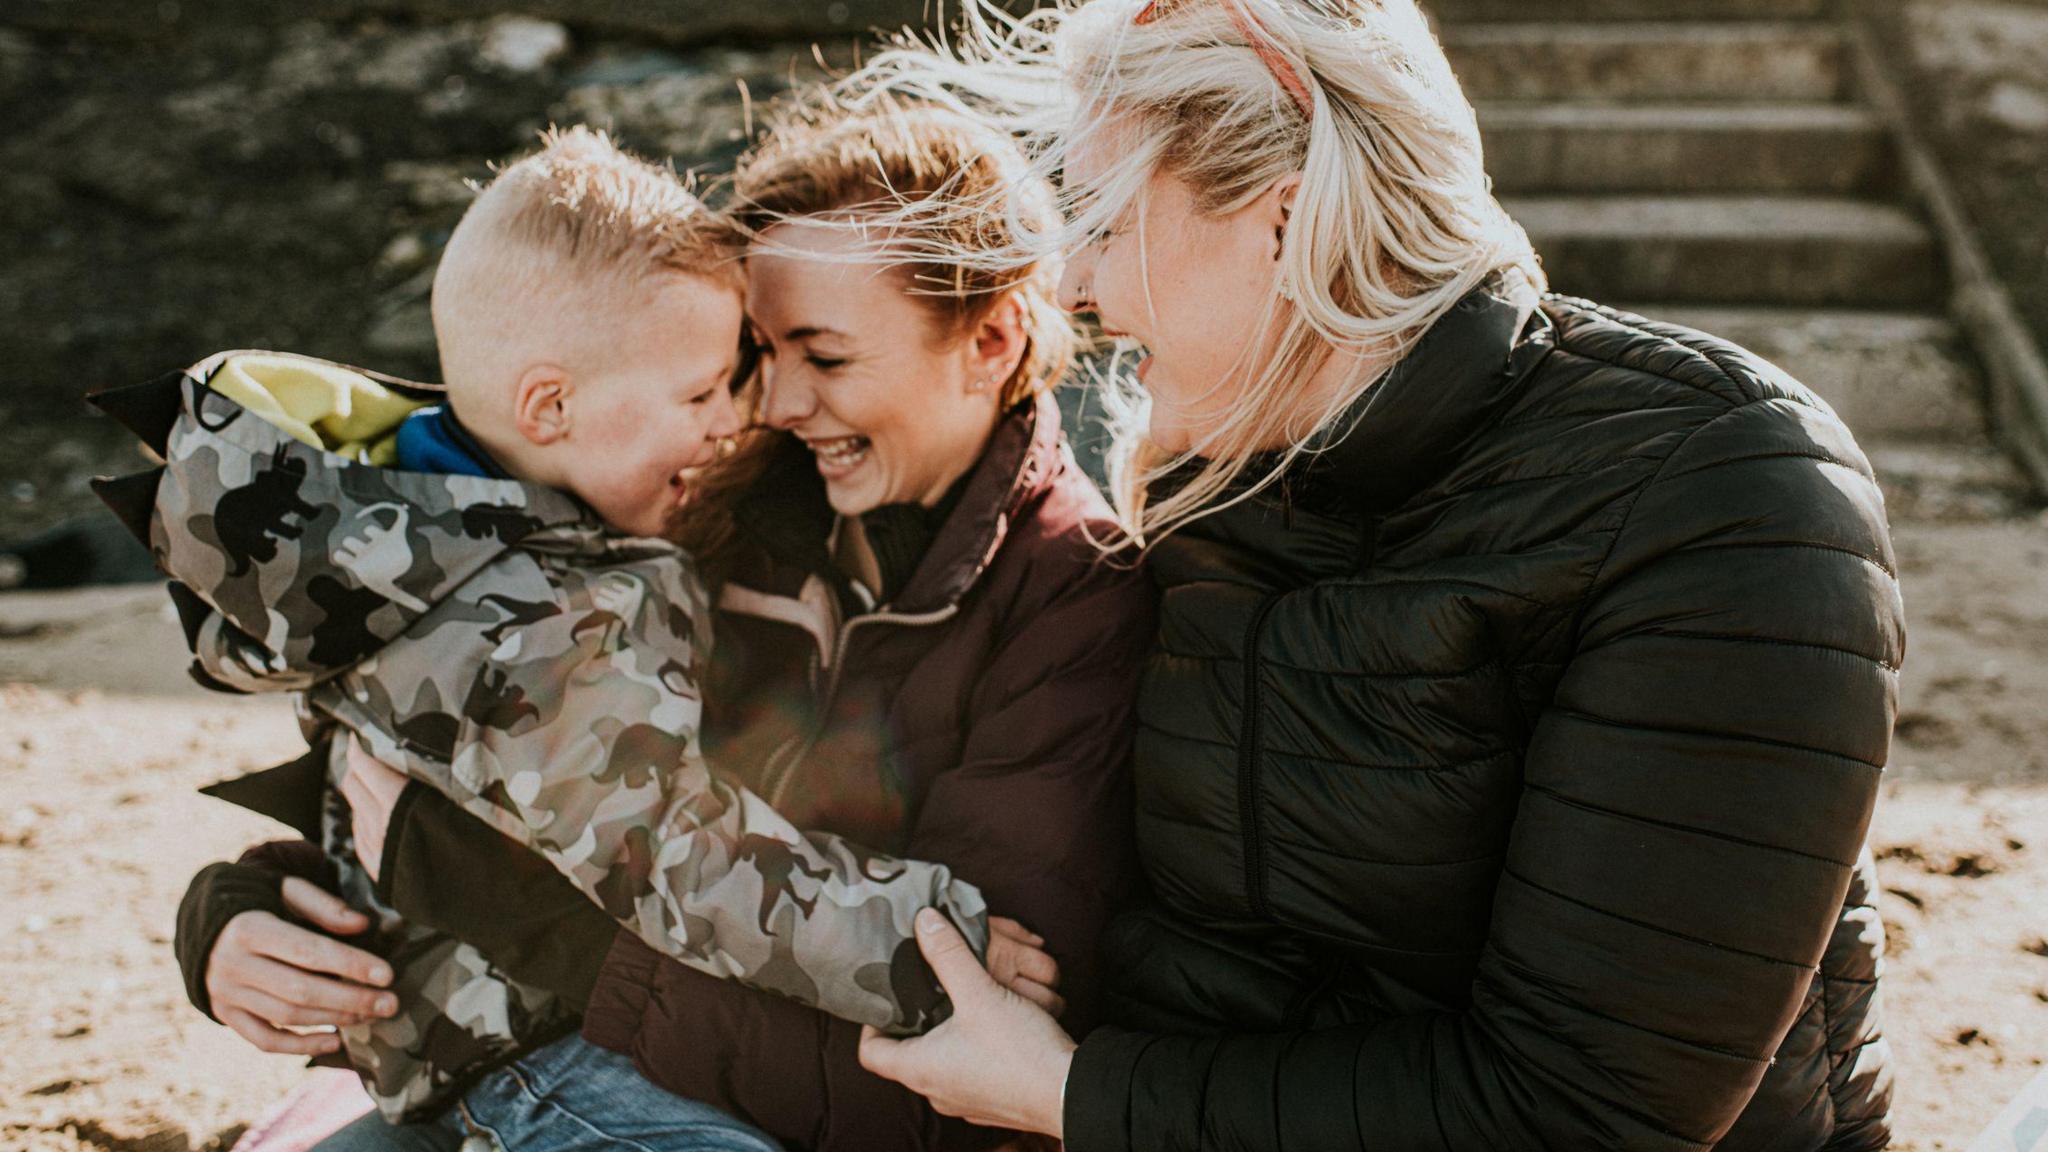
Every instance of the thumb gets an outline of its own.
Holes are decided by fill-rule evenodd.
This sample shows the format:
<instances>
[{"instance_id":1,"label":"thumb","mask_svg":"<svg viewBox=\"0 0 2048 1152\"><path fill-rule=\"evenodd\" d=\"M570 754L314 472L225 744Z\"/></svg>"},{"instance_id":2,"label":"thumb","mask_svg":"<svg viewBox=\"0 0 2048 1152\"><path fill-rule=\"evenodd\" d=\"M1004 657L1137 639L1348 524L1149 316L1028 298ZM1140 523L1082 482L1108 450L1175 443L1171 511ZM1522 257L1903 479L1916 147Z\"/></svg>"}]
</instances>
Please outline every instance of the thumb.
<instances>
[{"instance_id":1,"label":"thumb","mask_svg":"<svg viewBox=\"0 0 2048 1152\"><path fill-rule=\"evenodd\" d=\"M943 988L958 1008L966 998L985 994L996 985L968 944L947 918L935 909L927 907L919 912L916 919L917 938L921 953L934 972Z\"/></svg>"},{"instance_id":2,"label":"thumb","mask_svg":"<svg viewBox=\"0 0 2048 1152\"><path fill-rule=\"evenodd\" d=\"M356 935L369 928L368 917L351 908L338 897L299 877L294 876L283 879L281 894L287 908L295 915L328 932L339 935Z\"/></svg>"},{"instance_id":3,"label":"thumb","mask_svg":"<svg viewBox=\"0 0 2048 1152\"><path fill-rule=\"evenodd\" d=\"M886 1036L871 1025L863 1025L857 1051L858 1062L866 1070L885 1079L898 1080L903 1073L900 1059L903 1042Z\"/></svg>"}]
</instances>

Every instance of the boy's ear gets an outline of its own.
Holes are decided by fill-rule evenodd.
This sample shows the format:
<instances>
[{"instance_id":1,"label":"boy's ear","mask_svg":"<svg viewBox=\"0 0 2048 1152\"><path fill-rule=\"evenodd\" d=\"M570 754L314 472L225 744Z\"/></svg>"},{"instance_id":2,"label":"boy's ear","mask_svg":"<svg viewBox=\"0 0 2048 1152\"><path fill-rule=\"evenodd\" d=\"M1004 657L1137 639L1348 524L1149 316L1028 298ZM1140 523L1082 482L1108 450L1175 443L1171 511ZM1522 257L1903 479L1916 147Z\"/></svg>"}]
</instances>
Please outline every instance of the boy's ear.
<instances>
[{"instance_id":1,"label":"boy's ear","mask_svg":"<svg viewBox=\"0 0 2048 1152\"><path fill-rule=\"evenodd\" d=\"M570 404L572 390L570 376L558 365L540 364L529 367L521 376L514 394L514 424L521 436L534 445L549 445L566 438L571 429Z\"/></svg>"}]
</instances>

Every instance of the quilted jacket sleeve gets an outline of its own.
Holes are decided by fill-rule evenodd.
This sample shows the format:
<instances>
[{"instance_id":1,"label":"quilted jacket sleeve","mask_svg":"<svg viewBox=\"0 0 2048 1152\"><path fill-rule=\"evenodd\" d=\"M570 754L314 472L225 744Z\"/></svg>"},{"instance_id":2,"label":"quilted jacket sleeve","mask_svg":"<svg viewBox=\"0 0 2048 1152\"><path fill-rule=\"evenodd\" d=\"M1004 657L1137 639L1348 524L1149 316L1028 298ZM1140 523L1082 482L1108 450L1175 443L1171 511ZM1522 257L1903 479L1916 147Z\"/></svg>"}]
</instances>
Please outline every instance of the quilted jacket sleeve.
<instances>
[{"instance_id":1,"label":"quilted jacket sleeve","mask_svg":"<svg viewBox=\"0 0 2048 1152\"><path fill-rule=\"evenodd\" d=\"M1815 1007L1808 994L1867 832L1893 720L1904 629L1880 499L1863 459L1836 422L1785 399L1737 406L1691 434L1638 497L1579 615L1575 652L1528 745L1522 796L1469 1009L1296 1035L1173 1038L1103 1030L1081 1046L1068 1081L1066 1140L1074 1152L1214 1148L1460 1152L1552 1148L1677 1152L1711 1147L1735 1122L1795 1018Z\"/></svg>"}]
</instances>

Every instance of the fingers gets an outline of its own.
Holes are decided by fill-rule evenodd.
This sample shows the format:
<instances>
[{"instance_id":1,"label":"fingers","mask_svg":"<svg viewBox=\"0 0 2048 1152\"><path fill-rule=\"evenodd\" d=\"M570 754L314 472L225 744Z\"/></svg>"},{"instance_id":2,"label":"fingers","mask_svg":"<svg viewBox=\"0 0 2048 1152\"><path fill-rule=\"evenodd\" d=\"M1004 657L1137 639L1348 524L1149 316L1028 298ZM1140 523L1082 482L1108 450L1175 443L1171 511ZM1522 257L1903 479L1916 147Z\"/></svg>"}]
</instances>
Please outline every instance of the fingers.
<instances>
[{"instance_id":1,"label":"fingers","mask_svg":"<svg viewBox=\"0 0 2048 1152\"><path fill-rule=\"evenodd\" d=\"M340 1046L339 1037L331 1033L317 1033L299 1034L272 1027L248 1013L232 1008L219 1008L218 1013L221 1022L259 1050L272 1053L305 1056L321 1055L337 1051Z\"/></svg>"},{"instance_id":2,"label":"fingers","mask_svg":"<svg viewBox=\"0 0 2048 1152\"><path fill-rule=\"evenodd\" d=\"M1017 979L1026 978L1048 987L1058 987L1060 972L1056 961L1048 954L1028 944L1003 935L992 934L987 954L987 968L992 978L998 983L1009 986Z\"/></svg>"},{"instance_id":3,"label":"fingers","mask_svg":"<svg viewBox=\"0 0 2048 1152\"><path fill-rule=\"evenodd\" d=\"M246 914L250 919L236 918L222 936L235 950L259 957L266 957L309 972L329 974L354 983L381 987L389 985L393 977L389 964L368 951L345 944L319 933L265 914Z\"/></svg>"},{"instance_id":4,"label":"fingers","mask_svg":"<svg viewBox=\"0 0 2048 1152\"><path fill-rule=\"evenodd\" d=\"M363 780L351 756L350 769L343 775L338 789L353 811L359 811L372 798L367 784Z\"/></svg>"},{"instance_id":5,"label":"fingers","mask_svg":"<svg viewBox=\"0 0 2048 1152\"><path fill-rule=\"evenodd\" d=\"M962 937L942 913L927 907L917 914L916 925L920 950L945 990L958 1007L965 998L983 996L995 987L994 982Z\"/></svg>"},{"instance_id":6,"label":"fingers","mask_svg":"<svg viewBox=\"0 0 2048 1152\"><path fill-rule=\"evenodd\" d=\"M991 915L988 920L989 925L992 932L1026 943L1035 948L1042 948L1045 942L1042 936L1031 931L1019 922L1010 918Z\"/></svg>"},{"instance_id":7,"label":"fingers","mask_svg":"<svg viewBox=\"0 0 2048 1152\"><path fill-rule=\"evenodd\" d=\"M1019 977L1005 984L1009 989L1056 1018L1064 1014L1066 1007L1065 999L1050 987L1028 978Z\"/></svg>"},{"instance_id":8,"label":"fingers","mask_svg":"<svg viewBox=\"0 0 2048 1152\"><path fill-rule=\"evenodd\" d=\"M393 993L321 976L259 955L249 957L237 967L232 979L260 996L304 1008L330 1011L364 1017L394 1015L398 1006ZM271 1023L282 1024L292 1022L270 1016ZM256 1012L255 1005L244 1005ZM236 996L237 1003L245 998Z\"/></svg>"},{"instance_id":9,"label":"fingers","mask_svg":"<svg viewBox=\"0 0 2048 1152\"><path fill-rule=\"evenodd\" d=\"M349 768L348 778L355 778L359 786L366 787L370 795L393 800L406 784L408 778L400 770L371 755L352 734L348 741L346 757Z\"/></svg>"},{"instance_id":10,"label":"fingers","mask_svg":"<svg viewBox=\"0 0 2048 1152\"><path fill-rule=\"evenodd\" d=\"M326 931L342 935L355 935L368 930L369 921L366 915L351 908L338 897L300 877L286 877L282 885L282 896L287 907L292 913ZM385 983L388 978L382 981L374 980L366 982ZM322 966L320 970L335 971Z\"/></svg>"},{"instance_id":11,"label":"fingers","mask_svg":"<svg viewBox=\"0 0 2048 1152\"><path fill-rule=\"evenodd\" d=\"M1016 976L1028 979L1048 987L1057 987L1060 979L1058 964L1049 954L1036 948L1021 948L1014 951L1013 962Z\"/></svg>"},{"instance_id":12,"label":"fingers","mask_svg":"<svg viewBox=\"0 0 2048 1152\"><path fill-rule=\"evenodd\" d=\"M373 1018L353 1012L339 1011L286 1002L254 988L242 988L237 991L233 1010L243 1011L274 1028L335 1027L362 1024Z\"/></svg>"},{"instance_id":13,"label":"fingers","mask_svg":"<svg viewBox=\"0 0 2048 1152\"><path fill-rule=\"evenodd\" d=\"M367 823L362 811L357 809L352 820L354 848L357 861L372 883L379 881L384 847L379 837L379 829Z\"/></svg>"}]
</instances>

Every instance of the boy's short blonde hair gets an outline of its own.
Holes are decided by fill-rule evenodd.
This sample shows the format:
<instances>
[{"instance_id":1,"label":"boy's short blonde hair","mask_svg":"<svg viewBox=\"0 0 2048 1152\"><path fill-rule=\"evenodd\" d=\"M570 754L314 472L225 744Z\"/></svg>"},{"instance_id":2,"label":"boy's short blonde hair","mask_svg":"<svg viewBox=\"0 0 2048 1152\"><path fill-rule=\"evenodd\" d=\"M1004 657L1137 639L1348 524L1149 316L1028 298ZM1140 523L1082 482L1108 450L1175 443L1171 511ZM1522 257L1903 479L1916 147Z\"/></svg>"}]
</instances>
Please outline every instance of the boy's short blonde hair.
<instances>
[{"instance_id":1,"label":"boy's short blonde hair","mask_svg":"<svg viewBox=\"0 0 2048 1152\"><path fill-rule=\"evenodd\" d=\"M485 188L471 212L482 211L496 199L505 202L498 223L502 237L531 246L593 276L677 273L740 279L736 234L721 215L710 210L671 167L651 163L620 148L604 131L576 126L550 129L541 136L542 149L503 168Z\"/></svg>"},{"instance_id":2,"label":"boy's short blonde hair","mask_svg":"<svg viewBox=\"0 0 2048 1152\"><path fill-rule=\"evenodd\" d=\"M433 287L432 309L444 377L460 407L465 393L505 382L507 362L545 342L547 357L573 359L576 352L599 353L612 342L607 323L672 276L708 278L739 291L743 285L741 237L724 216L710 209L672 168L647 161L622 149L604 132L576 125L544 132L539 150L504 167L482 188L451 236Z\"/></svg>"}]
</instances>

